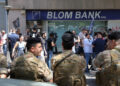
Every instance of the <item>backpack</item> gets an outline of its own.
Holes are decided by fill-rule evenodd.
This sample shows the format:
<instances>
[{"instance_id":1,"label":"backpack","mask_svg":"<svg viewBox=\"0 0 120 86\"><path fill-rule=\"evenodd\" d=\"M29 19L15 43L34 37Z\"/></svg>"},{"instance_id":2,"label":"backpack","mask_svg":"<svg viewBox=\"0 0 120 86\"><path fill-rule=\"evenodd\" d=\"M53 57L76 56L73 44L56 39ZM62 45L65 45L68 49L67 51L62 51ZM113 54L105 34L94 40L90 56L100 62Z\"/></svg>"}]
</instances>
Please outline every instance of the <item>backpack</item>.
<instances>
[{"instance_id":1,"label":"backpack","mask_svg":"<svg viewBox=\"0 0 120 86\"><path fill-rule=\"evenodd\" d=\"M76 63L77 62L76 59L72 59L71 58L72 55L72 58L74 58L74 57L73 53L71 53L69 54L63 58L55 65L54 70L55 71L53 75L54 79L53 77L53 81L59 86L86 86L86 79L82 70L81 72L80 69L82 67L79 67L79 69ZM77 66L73 66L75 67L73 71L72 65L76 65ZM70 70L72 71L67 71ZM67 66L67 70L66 68Z\"/></svg>"}]
</instances>

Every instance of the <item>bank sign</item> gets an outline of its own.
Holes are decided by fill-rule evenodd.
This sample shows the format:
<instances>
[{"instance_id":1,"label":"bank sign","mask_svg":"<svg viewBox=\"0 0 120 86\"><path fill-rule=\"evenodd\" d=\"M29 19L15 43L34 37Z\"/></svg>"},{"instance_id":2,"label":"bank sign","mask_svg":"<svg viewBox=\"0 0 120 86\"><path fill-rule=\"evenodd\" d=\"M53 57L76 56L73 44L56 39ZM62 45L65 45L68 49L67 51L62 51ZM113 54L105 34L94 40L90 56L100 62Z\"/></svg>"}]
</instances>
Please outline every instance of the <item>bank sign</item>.
<instances>
[{"instance_id":1,"label":"bank sign","mask_svg":"<svg viewBox=\"0 0 120 86\"><path fill-rule=\"evenodd\" d=\"M120 20L120 10L76 10L72 11L68 10L69 11L65 10L61 11L62 10L34 10L30 11L32 10L27 10L26 13L26 20L31 20L29 21L38 20L94 20L92 19L97 20Z\"/></svg>"}]
</instances>

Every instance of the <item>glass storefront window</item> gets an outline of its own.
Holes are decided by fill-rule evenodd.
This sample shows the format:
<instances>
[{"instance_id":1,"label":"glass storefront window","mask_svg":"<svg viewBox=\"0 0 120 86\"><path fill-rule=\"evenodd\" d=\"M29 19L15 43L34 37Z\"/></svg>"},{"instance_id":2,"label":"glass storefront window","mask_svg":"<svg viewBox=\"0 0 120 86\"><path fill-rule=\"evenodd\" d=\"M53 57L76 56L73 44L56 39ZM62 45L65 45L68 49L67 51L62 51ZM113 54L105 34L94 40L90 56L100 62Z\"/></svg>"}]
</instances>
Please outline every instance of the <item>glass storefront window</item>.
<instances>
[{"instance_id":1,"label":"glass storefront window","mask_svg":"<svg viewBox=\"0 0 120 86\"><path fill-rule=\"evenodd\" d=\"M62 50L62 45L61 47L62 43L62 42L61 38L64 32L70 30L70 31L75 30L78 35L79 33L83 27L86 27L88 30L91 23L91 21L86 21L72 20L62 20L56 21L58 20L54 20L52 21L48 21L48 33L49 35L52 31L53 32L57 34L57 39L56 43L58 52L61 52ZM93 29L95 32L102 31L100 30L105 31L107 29L107 27L106 29L107 23L106 22L108 21L93 21Z\"/></svg>"},{"instance_id":2,"label":"glass storefront window","mask_svg":"<svg viewBox=\"0 0 120 86\"><path fill-rule=\"evenodd\" d=\"M77 34L78 35L82 28L85 27L88 29L89 29L89 25L90 27L92 21L88 21L74 20L52 20L48 21L48 31L45 32L48 32L48 37L50 33L53 32L57 34L56 40L57 38L56 43L58 52L61 52L62 50L62 45L61 47L62 43L62 39L61 38L64 32L70 30L70 31L75 30ZM93 31L95 32L102 31L106 31L107 29L107 21L93 21ZM41 20L42 21L37 21L37 28L40 29L40 33L41 32L46 30L42 30L46 28L41 27L43 26L43 21ZM32 31L33 26L34 27L36 23L35 21L27 21L27 28L30 28Z\"/></svg>"}]
</instances>

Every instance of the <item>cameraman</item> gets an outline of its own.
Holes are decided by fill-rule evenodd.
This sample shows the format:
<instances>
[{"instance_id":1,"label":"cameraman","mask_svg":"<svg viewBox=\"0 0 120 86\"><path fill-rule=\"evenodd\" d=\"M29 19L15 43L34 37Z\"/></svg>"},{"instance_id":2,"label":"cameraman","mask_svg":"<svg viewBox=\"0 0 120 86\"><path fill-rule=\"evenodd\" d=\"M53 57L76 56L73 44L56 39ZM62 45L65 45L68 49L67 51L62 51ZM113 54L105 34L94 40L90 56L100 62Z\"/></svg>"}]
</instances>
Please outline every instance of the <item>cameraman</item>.
<instances>
[{"instance_id":1,"label":"cameraman","mask_svg":"<svg viewBox=\"0 0 120 86\"><path fill-rule=\"evenodd\" d=\"M49 38L47 40L47 51L48 55L47 62L49 68L51 69L51 59L53 55L53 47L55 46L54 37L54 33L50 33L49 36Z\"/></svg>"},{"instance_id":2,"label":"cameraman","mask_svg":"<svg viewBox=\"0 0 120 86\"><path fill-rule=\"evenodd\" d=\"M52 33L54 34L54 38L53 39L55 44L56 44L57 38L58 37L56 32ZM57 54L58 53L57 49L57 45L55 45L54 48L54 53Z\"/></svg>"}]
</instances>

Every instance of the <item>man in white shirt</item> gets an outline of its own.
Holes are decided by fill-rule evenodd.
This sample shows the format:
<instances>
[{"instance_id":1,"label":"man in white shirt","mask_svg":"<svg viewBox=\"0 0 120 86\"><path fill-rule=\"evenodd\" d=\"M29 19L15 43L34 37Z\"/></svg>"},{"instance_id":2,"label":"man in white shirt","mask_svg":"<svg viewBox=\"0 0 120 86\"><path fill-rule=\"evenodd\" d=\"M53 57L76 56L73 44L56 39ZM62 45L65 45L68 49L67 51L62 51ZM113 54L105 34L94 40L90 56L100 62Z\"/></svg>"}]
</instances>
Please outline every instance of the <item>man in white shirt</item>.
<instances>
[{"instance_id":1,"label":"man in white shirt","mask_svg":"<svg viewBox=\"0 0 120 86\"><path fill-rule=\"evenodd\" d=\"M85 38L85 34L89 33L88 32L88 30L84 28L83 28L81 32L79 34L80 39L84 39Z\"/></svg>"},{"instance_id":2,"label":"man in white shirt","mask_svg":"<svg viewBox=\"0 0 120 86\"><path fill-rule=\"evenodd\" d=\"M7 33L6 35L4 30L2 30L2 38L3 48L3 52L6 57L7 55Z\"/></svg>"},{"instance_id":3,"label":"man in white shirt","mask_svg":"<svg viewBox=\"0 0 120 86\"><path fill-rule=\"evenodd\" d=\"M85 34L89 33L87 32L89 31L85 28L84 27L80 33L79 32L80 44L79 49L79 53L82 54L84 53L83 48L83 43L82 42L85 38Z\"/></svg>"},{"instance_id":4,"label":"man in white shirt","mask_svg":"<svg viewBox=\"0 0 120 86\"><path fill-rule=\"evenodd\" d=\"M92 46L92 41L93 41L88 33L87 35L86 33L85 38L84 40L83 38L83 46L84 54L86 61L87 66L86 71L87 72L89 72L88 65L89 62L91 57L92 51L93 53Z\"/></svg>"}]
</instances>

